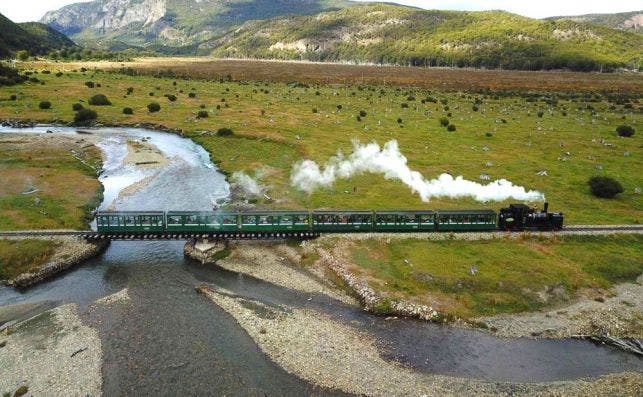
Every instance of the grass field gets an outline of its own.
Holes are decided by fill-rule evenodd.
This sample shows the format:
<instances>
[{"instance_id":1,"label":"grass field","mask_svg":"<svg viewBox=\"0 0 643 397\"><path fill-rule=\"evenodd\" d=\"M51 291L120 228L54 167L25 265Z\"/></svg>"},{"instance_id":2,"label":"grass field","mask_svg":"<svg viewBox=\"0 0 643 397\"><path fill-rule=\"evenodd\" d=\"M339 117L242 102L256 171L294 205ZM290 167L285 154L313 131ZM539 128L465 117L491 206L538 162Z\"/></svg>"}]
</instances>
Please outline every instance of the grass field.
<instances>
[{"instance_id":1,"label":"grass field","mask_svg":"<svg viewBox=\"0 0 643 397\"><path fill-rule=\"evenodd\" d=\"M100 169L101 154L95 146L76 139L49 135L43 137L0 134L0 174L2 181L0 185L0 230L61 229L86 229L88 225L87 221L91 211L99 205L102 198L102 185L97 181L96 169Z\"/></svg>"},{"instance_id":2,"label":"grass field","mask_svg":"<svg viewBox=\"0 0 643 397\"><path fill-rule=\"evenodd\" d=\"M275 82L235 82L132 76L100 72L68 72L58 78L54 73L60 68L72 68L76 64L37 64L36 70L51 70L52 74L36 74L46 85L30 83L21 86L0 88L0 118L70 122L73 118L72 104L98 93L106 94L114 105L95 107L101 123L116 124L152 123L183 130L185 134L204 146L225 172L246 171L268 187L267 194L274 200L263 200L260 205L275 208L497 208L507 203L480 203L467 199L437 199L425 204L402 183L371 174L359 175L308 195L292 187L289 180L293 164L303 158L313 159L322 164L339 150L350 153L353 139L382 144L395 138L411 167L430 179L446 171L476 181L483 172L493 179L505 178L517 184L543 192L554 209L565 211L567 223L639 223L643 214L643 197L634 190L643 186L643 175L635 170L643 169L640 90L643 79L640 74L622 75L546 73L534 74L473 71L450 71L451 77L439 84L434 80L420 88L409 87L417 80L404 80L405 87L329 84L305 86ZM590 91L597 87L626 87L639 93L623 101L601 94L555 95L544 92L531 96L503 93L485 95L456 91L441 91L436 88L469 85L468 74L483 84L502 87L509 80L513 90L522 85L531 88L550 77L553 85L543 84L543 88L571 89L566 80L580 91ZM593 175L608 175L620 180L626 191L612 200L593 198L586 182ZM276 80L286 80L284 68L305 68L317 82L326 77L315 77L320 65L270 63ZM197 76L203 76L211 64L174 61L175 69L183 68ZM621 124L631 124L637 131L632 138L617 138L614 128ZM221 127L233 128L234 136L220 137L213 133ZM456 131L450 132L438 123L443 116L456 126ZM148 113L146 106L153 101L160 102L162 109L157 113ZM38 102L49 99L53 105L51 110L39 110ZM209 117L201 120L195 116L200 109L208 111ZM235 77L251 78L235 69L227 69ZM133 107L134 115L123 115L123 107ZM167 100L166 94L177 95L175 103ZM84 86L87 81L102 85L95 88ZM413 69L421 76L432 71ZM293 82L304 72L288 76ZM346 81L356 82L354 75L347 75ZM12 94L17 95L17 101L5 100ZM429 97L437 99L437 103L423 101ZM356 120L360 110L368 115ZM549 176L537 175L544 169ZM337 77L330 82L342 81Z\"/></svg>"},{"instance_id":3,"label":"grass field","mask_svg":"<svg viewBox=\"0 0 643 397\"><path fill-rule=\"evenodd\" d=\"M25 240L0 240L0 279L12 279L21 274L28 272L33 269L37 269L45 263L54 253L58 243L48 240L37 240L27 239Z\"/></svg>"},{"instance_id":4,"label":"grass field","mask_svg":"<svg viewBox=\"0 0 643 397\"><path fill-rule=\"evenodd\" d=\"M383 244L378 240L368 240L348 249L352 258L352 270L367 280L372 288L392 298L405 299L431 305L443 313L464 318L508 312L530 311L564 302L584 288L606 289L617 283L635 280L643 271L642 251L643 237L639 235L623 235L615 237L570 236L553 239L526 238L517 240L464 241L460 240L433 242L410 240L397 241L393 244Z\"/></svg>"}]
</instances>

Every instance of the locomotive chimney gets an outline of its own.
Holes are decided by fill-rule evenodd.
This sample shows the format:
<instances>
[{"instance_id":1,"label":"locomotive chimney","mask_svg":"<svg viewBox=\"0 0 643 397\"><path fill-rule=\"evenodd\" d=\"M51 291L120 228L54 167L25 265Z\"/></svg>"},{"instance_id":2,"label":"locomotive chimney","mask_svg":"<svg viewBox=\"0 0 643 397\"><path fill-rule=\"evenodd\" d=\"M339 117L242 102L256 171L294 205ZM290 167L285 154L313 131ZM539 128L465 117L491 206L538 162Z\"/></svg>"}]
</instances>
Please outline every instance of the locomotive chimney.
<instances>
[{"instance_id":1,"label":"locomotive chimney","mask_svg":"<svg viewBox=\"0 0 643 397\"><path fill-rule=\"evenodd\" d=\"M548 211L548 204L549 206L548 202L546 202L544 203L543 212L547 213Z\"/></svg>"}]
</instances>

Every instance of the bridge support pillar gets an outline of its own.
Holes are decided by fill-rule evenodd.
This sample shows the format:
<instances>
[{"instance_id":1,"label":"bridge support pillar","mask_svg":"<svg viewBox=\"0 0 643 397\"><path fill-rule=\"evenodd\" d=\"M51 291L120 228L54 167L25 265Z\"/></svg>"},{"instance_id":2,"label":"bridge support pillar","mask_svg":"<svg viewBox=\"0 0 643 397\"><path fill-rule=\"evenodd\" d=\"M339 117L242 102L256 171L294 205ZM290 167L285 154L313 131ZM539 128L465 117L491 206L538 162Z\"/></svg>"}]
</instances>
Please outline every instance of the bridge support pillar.
<instances>
[{"instance_id":1,"label":"bridge support pillar","mask_svg":"<svg viewBox=\"0 0 643 397\"><path fill-rule=\"evenodd\" d=\"M220 257L220 253L228 248L227 242L223 240L218 240L207 238L196 238L198 239L193 239L187 242L184 247L184 255L188 257L200 261L202 264L215 262Z\"/></svg>"}]
</instances>

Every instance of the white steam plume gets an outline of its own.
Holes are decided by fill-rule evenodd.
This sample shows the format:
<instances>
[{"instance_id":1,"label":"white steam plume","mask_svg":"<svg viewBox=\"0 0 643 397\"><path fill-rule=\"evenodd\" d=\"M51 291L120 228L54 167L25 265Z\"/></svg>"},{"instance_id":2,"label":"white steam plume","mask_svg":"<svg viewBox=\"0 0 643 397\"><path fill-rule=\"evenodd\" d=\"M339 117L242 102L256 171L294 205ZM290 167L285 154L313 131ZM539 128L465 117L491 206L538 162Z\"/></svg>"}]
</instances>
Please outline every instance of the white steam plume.
<instances>
[{"instance_id":1,"label":"white steam plume","mask_svg":"<svg viewBox=\"0 0 643 397\"><path fill-rule=\"evenodd\" d=\"M264 187L260 185L258 181L253 178L245 173L243 172L237 171L232 174L231 179L233 186L237 187L243 190L247 194L257 196L263 193Z\"/></svg>"},{"instance_id":2,"label":"white steam plume","mask_svg":"<svg viewBox=\"0 0 643 397\"><path fill-rule=\"evenodd\" d=\"M411 188L414 193L418 193L421 199L427 203L433 198L440 197L458 198L469 197L481 202L505 200L511 198L522 201L533 201L544 200L544 194L533 190L526 191L525 187L513 185L510 181L503 179L497 180L487 184L482 184L464 179L462 176L454 177L448 174L442 174L435 179L427 180L419 172L411 170L407 164L407 158L400 153L397 140L390 140L382 148L376 143L363 145L355 140L353 151L348 157L343 156L341 152L329 159L323 171L316 162L309 160L304 160L294 165L291 176L291 184L299 189L309 193L320 187L330 187L338 177L344 179L357 174L367 172L383 174L386 179L394 179L399 180Z\"/></svg>"}]
</instances>

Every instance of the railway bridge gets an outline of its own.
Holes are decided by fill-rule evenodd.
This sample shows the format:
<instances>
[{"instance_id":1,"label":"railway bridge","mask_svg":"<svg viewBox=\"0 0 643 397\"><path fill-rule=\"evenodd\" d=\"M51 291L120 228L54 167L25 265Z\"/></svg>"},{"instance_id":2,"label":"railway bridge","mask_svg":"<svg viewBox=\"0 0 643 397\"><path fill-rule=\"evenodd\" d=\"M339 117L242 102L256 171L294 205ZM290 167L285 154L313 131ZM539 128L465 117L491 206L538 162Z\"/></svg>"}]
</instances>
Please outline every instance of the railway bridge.
<instances>
[{"instance_id":1,"label":"railway bridge","mask_svg":"<svg viewBox=\"0 0 643 397\"><path fill-rule=\"evenodd\" d=\"M27 238L50 237L78 237L89 241L110 240L119 240L123 241L134 240L182 240L199 239L222 240L255 240L278 239L299 239L303 240L316 238L323 234L338 234L331 232L326 233L314 232L233 232L205 233L189 232L183 233L161 232L137 233L123 233L99 232L88 230L30 230L28 231L0 231L0 238ZM570 225L559 231L551 231L545 233L554 233L562 235L585 234L643 233L643 225ZM466 233L492 233L503 234L508 232L498 231L470 231ZM412 232L407 232L411 237L417 234ZM362 233L377 233L379 232L365 231Z\"/></svg>"}]
</instances>

